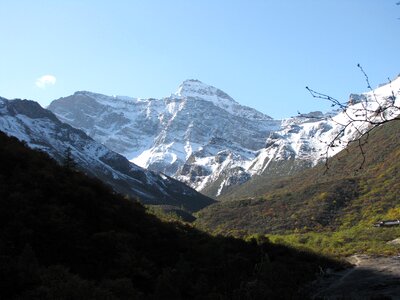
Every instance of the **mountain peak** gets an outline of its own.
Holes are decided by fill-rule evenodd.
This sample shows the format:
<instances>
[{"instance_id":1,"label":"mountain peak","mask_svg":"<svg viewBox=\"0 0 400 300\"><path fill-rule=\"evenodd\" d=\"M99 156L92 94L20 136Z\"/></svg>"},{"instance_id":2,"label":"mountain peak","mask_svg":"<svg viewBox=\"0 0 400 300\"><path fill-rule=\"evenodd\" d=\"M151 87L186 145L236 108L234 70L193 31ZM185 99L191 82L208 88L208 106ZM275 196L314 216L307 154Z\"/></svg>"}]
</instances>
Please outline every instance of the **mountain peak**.
<instances>
[{"instance_id":1,"label":"mountain peak","mask_svg":"<svg viewBox=\"0 0 400 300\"><path fill-rule=\"evenodd\" d=\"M187 83L191 84L189 83L195 83L204 84L204 83L197 79L187 79L183 81L183 84Z\"/></svg>"},{"instance_id":2,"label":"mountain peak","mask_svg":"<svg viewBox=\"0 0 400 300\"><path fill-rule=\"evenodd\" d=\"M90 97L105 96L103 95L102 94L89 91L83 90L79 90L81 91L77 91L72 95L77 96L85 96Z\"/></svg>"},{"instance_id":3,"label":"mountain peak","mask_svg":"<svg viewBox=\"0 0 400 300\"><path fill-rule=\"evenodd\" d=\"M175 94L176 96L187 97L197 98L201 98L205 100L212 100L209 98L218 98L231 101L235 103L237 102L227 94L221 90L210 85L208 85L196 79L188 79L183 81L181 85L179 86L177 91Z\"/></svg>"},{"instance_id":4,"label":"mountain peak","mask_svg":"<svg viewBox=\"0 0 400 300\"><path fill-rule=\"evenodd\" d=\"M174 97L196 100L200 100L207 101L233 115L255 120L271 120L271 117L259 112L252 108L247 107L240 104L227 94L221 90L213 86L205 84L199 80L195 79L187 79L180 85L176 93L172 94L170 98L176 98Z\"/></svg>"}]
</instances>

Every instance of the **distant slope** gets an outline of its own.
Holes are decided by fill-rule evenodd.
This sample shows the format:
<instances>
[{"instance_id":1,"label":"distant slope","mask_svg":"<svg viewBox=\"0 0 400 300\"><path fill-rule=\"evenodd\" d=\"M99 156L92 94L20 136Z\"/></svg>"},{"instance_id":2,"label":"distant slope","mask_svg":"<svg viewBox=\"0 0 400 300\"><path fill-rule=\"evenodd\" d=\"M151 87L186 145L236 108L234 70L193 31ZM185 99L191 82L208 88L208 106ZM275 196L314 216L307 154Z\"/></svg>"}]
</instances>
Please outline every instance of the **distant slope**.
<instances>
[{"instance_id":1,"label":"distant slope","mask_svg":"<svg viewBox=\"0 0 400 300\"><path fill-rule=\"evenodd\" d=\"M67 150L70 150L71 156L79 169L92 176L96 177L109 184L117 191L128 196L140 199L145 204L166 204L181 207L192 212L200 209L214 202L214 201L173 178L146 170L130 162L121 155L110 150L103 145L95 141L83 132L59 121L51 111L44 109L36 102L25 100L8 100L0 97L0 130L25 142L32 148L39 149L46 152L61 163L65 160Z\"/></svg>"},{"instance_id":2,"label":"distant slope","mask_svg":"<svg viewBox=\"0 0 400 300\"><path fill-rule=\"evenodd\" d=\"M399 196L400 186L400 121L394 121L376 129L371 134L364 148L366 159L363 169L359 170L362 160L360 151L357 145L352 145L331 159L329 171L322 164L295 176L268 181L261 176L244 184L228 197L239 199L243 197L248 199L225 201L211 206L199 212L198 226L217 232L242 234L251 233L287 233L296 231L301 232L327 230L336 230L340 228L350 228L359 224L370 228L374 222L387 218L400 218L400 200Z\"/></svg>"},{"instance_id":3,"label":"distant slope","mask_svg":"<svg viewBox=\"0 0 400 300\"><path fill-rule=\"evenodd\" d=\"M256 239L249 243L231 238L211 237L188 226L176 223L167 224L147 214L140 204L124 199L99 181L59 165L44 153L30 149L17 140L0 133L0 299L71 299L78 300L97 299L245 299L305 299L298 291L302 285L315 278L320 268L335 267L339 264L325 258L266 243Z\"/></svg>"}]
</instances>

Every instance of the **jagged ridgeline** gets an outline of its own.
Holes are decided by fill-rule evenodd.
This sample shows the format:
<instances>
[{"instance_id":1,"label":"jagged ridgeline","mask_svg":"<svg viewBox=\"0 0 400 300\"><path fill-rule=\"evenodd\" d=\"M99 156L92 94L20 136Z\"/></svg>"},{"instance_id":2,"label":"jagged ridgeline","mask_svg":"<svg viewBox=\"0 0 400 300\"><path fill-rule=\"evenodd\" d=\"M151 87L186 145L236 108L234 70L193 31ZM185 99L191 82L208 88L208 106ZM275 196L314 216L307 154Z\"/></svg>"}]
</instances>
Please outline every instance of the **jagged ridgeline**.
<instances>
[{"instance_id":1,"label":"jagged ridgeline","mask_svg":"<svg viewBox=\"0 0 400 300\"><path fill-rule=\"evenodd\" d=\"M305 283L313 279L321 267L338 267L337 263L322 257L271 244L255 239L250 242L229 238L213 237L187 226L176 223L165 223L146 213L142 204L123 198L99 181L59 164L44 153L30 149L15 138L11 138L0 132L0 299L268 299L284 299L305 298L298 290Z\"/></svg>"},{"instance_id":2,"label":"jagged ridgeline","mask_svg":"<svg viewBox=\"0 0 400 300\"><path fill-rule=\"evenodd\" d=\"M342 247L345 254L368 251L375 247L375 251L381 253L397 253L396 246L389 246L385 243L398 237L400 230L395 228L380 231L372 226L380 220L400 219L400 141L399 137L400 121L393 121L373 130L363 148L366 161L360 169L363 159L357 143L353 144L329 160L329 170L322 164L293 177L265 180L262 175L252 179L227 195L224 201L200 211L197 225L215 232L242 235L253 233L274 234L287 234L298 233L299 239L303 232L303 244L307 243L307 232L325 232L328 240L325 246L321 238L315 248L322 251L327 250L333 242L337 243L335 247L329 248L331 252L340 252Z\"/></svg>"}]
</instances>

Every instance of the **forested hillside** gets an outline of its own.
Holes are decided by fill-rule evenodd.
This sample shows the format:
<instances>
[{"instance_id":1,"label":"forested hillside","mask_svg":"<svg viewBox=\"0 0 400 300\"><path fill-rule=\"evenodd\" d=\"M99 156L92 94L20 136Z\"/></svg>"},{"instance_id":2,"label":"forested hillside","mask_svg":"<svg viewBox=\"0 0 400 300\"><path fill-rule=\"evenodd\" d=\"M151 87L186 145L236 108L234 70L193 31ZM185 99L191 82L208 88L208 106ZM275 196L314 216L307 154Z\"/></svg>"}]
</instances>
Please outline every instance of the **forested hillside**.
<instances>
[{"instance_id":1,"label":"forested hillside","mask_svg":"<svg viewBox=\"0 0 400 300\"><path fill-rule=\"evenodd\" d=\"M254 239L248 242L232 238L213 237L180 223L164 223L146 212L144 207L136 202L122 197L100 182L68 168L60 166L43 153L29 149L17 140L0 132L0 299L261 299L270 297L275 299L302 298L298 290L303 284L313 279L320 268L340 266L334 261L318 256Z\"/></svg>"},{"instance_id":2,"label":"forested hillside","mask_svg":"<svg viewBox=\"0 0 400 300\"><path fill-rule=\"evenodd\" d=\"M286 241L297 246L309 246L316 250L331 253L349 254L358 251L382 253L396 253L396 246L385 244L392 239L400 236L400 230L396 228L378 229L372 225L380 220L400 219L400 141L399 137L400 122L391 122L373 131L365 142L363 149L366 161L362 164L363 156L358 145L354 144L329 160L329 169L323 164L293 177L267 181L260 176L244 184L218 204L210 206L199 213L198 226L214 232L242 236L256 233L278 235L269 237L274 240Z\"/></svg>"}]
</instances>

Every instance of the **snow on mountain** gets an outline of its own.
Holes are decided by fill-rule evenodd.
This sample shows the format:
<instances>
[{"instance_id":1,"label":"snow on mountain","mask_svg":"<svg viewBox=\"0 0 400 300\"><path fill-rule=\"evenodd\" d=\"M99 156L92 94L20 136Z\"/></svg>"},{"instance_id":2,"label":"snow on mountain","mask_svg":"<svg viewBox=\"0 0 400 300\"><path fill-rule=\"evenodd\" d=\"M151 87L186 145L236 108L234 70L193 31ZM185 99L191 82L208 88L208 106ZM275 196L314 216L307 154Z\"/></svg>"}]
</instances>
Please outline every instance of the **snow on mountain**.
<instances>
[{"instance_id":1,"label":"snow on mountain","mask_svg":"<svg viewBox=\"0 0 400 300\"><path fill-rule=\"evenodd\" d=\"M272 120L272 118L254 109L249 107L243 106L238 103L227 94L221 90L209 85L205 84L198 80L191 79L183 82L178 88L177 92L170 97L185 98L196 99L208 101L212 103L216 106L227 111L229 113L236 116L243 117L248 119L259 120Z\"/></svg>"},{"instance_id":2,"label":"snow on mountain","mask_svg":"<svg viewBox=\"0 0 400 300\"><path fill-rule=\"evenodd\" d=\"M288 162L292 162L291 169L286 171L288 174L304 167L311 167L327 157L331 157L347 147L348 143L358 137L364 132L375 122L379 122L385 119L389 120L392 119L400 114L400 109L395 107L386 109L384 113L380 112L379 108L394 106L400 107L400 77L398 77L390 83L382 85L375 89L360 95L352 94L349 100L348 107L345 111L339 110L325 115L320 112L316 112L287 119L282 122L282 129L272 133L267 140L264 149L260 150L259 154L253 161L250 167L246 170L253 174L262 174L271 173L271 167L279 163Z\"/></svg>"},{"instance_id":3,"label":"snow on mountain","mask_svg":"<svg viewBox=\"0 0 400 300\"><path fill-rule=\"evenodd\" d=\"M8 100L0 97L0 130L25 142L32 148L44 151L57 160L61 162L65 159L66 151L70 149L72 157L82 171L100 179L111 185L117 191L135 197L139 197L142 202L150 204L167 204L185 208L190 211L195 211L214 202L210 199L183 184L167 176L148 171L130 162L122 156L110 150L105 146L95 141L83 132L59 121L51 111L44 109L36 102L25 100Z\"/></svg>"},{"instance_id":4,"label":"snow on mountain","mask_svg":"<svg viewBox=\"0 0 400 300\"><path fill-rule=\"evenodd\" d=\"M369 126L361 114L366 111L368 120L378 119L384 117L376 111L379 106L390 102L393 96L398 96L400 85L400 79L398 78L390 84L381 86L374 90L360 95L352 94L349 100L349 108L345 111L334 111L326 114L315 112L298 116L281 121L275 120L251 108L241 105L224 92L214 87L195 80L186 80L179 87L176 93L162 99L144 99L115 96L108 96L87 92L77 92L73 95L53 101L49 107L61 120L85 131L88 135L142 167L167 174L210 196L220 196L231 187L249 180L253 175L266 174L272 177L292 174L315 165L327 156L332 156L347 146L348 142ZM328 147L338 134L342 143L337 143L332 147ZM398 111L387 110L386 114L398 114ZM345 126L351 119L355 121L352 126Z\"/></svg>"},{"instance_id":5,"label":"snow on mountain","mask_svg":"<svg viewBox=\"0 0 400 300\"><path fill-rule=\"evenodd\" d=\"M249 175L245 168L248 163L255 158L258 150L264 146L266 137L272 132L280 128L280 121L273 120L268 116L248 107L239 104L223 91L196 80L186 80L179 87L177 92L163 99L143 99L124 97L113 97L87 92L77 92L73 95L53 101L49 107L61 120L85 131L88 135L142 167L164 173L186 183L199 191L207 191L208 195L215 196L222 192L224 185L247 180Z\"/></svg>"}]
</instances>

